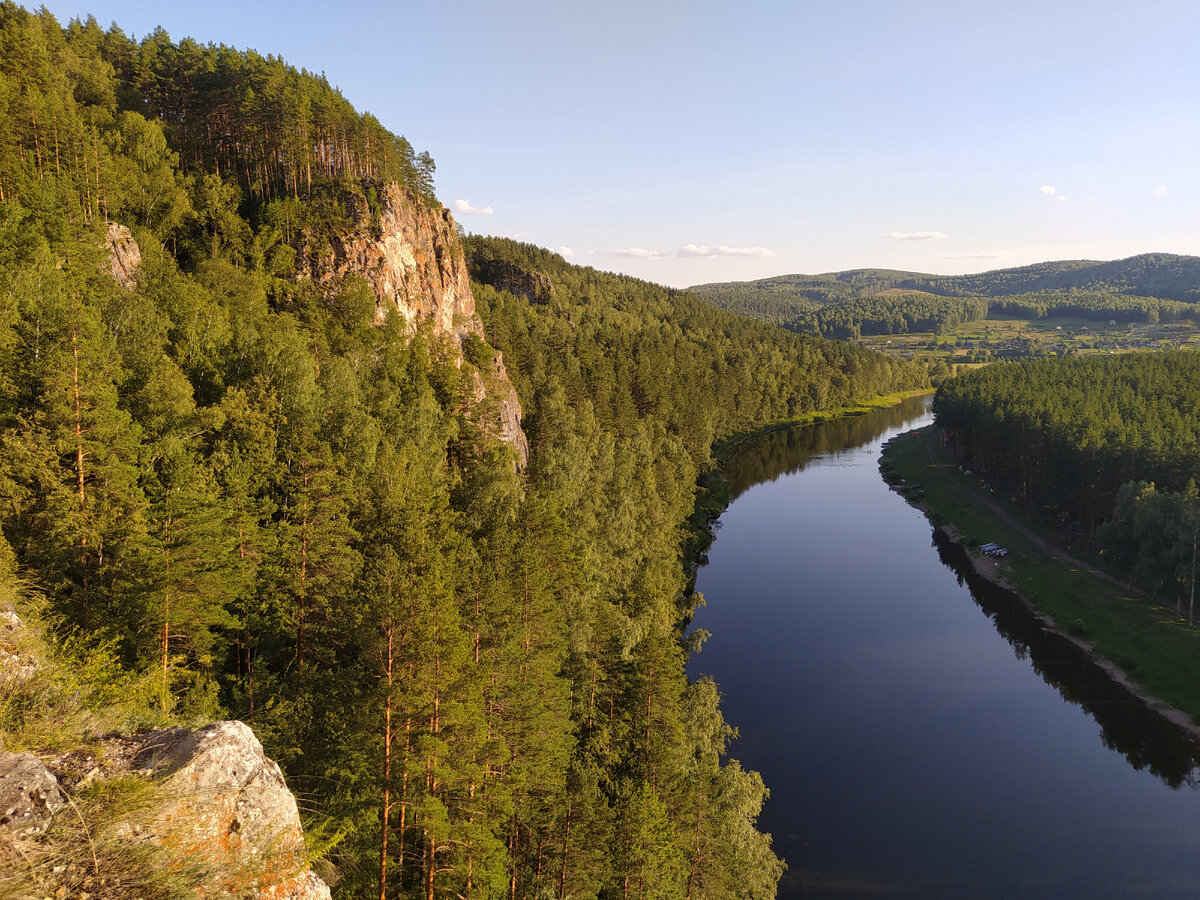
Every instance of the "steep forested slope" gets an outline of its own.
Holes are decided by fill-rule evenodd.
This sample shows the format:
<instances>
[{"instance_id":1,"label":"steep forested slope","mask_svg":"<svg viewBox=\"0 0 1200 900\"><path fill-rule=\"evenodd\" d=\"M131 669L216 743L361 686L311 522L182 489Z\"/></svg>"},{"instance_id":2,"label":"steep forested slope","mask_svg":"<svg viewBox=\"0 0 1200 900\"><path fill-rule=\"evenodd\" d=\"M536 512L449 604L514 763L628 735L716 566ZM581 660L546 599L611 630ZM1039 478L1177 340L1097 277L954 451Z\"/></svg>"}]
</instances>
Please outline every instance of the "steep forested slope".
<instances>
[{"instance_id":1,"label":"steep forested slope","mask_svg":"<svg viewBox=\"0 0 1200 900\"><path fill-rule=\"evenodd\" d=\"M716 309L688 293L569 264L552 252L511 241L473 237L467 241L473 273L487 285L475 293L492 342L503 351L527 409L531 438L537 443L542 423L538 404L556 393L575 406L588 400L602 426L622 434L638 420L660 421L683 440L695 465L705 466L712 440L769 423L801 418L815 411L844 406L853 399L925 386L923 367L851 346L794 334Z\"/></svg>"},{"instance_id":2,"label":"steep forested slope","mask_svg":"<svg viewBox=\"0 0 1200 900\"><path fill-rule=\"evenodd\" d=\"M851 397L925 385L923 371L847 347L778 332L653 285L573 267L537 249L471 240L476 275L520 291L478 288L484 333L470 311L395 302L393 261L379 250L376 231L404 228L427 235L430 278L458 279L464 252L432 191L433 163L317 79L275 60L153 34L138 43L92 22L59 22L0 3L0 552L45 593L52 618L104 645L121 666L141 722L238 716L249 721L327 828L342 897L770 897L781 868L754 822L765 792L760 779L724 757L730 736L713 683L687 684L679 623L687 607L680 532L714 435L839 405ZM531 456L524 472L514 435L492 425L510 375L526 407Z\"/></svg>"}]
</instances>

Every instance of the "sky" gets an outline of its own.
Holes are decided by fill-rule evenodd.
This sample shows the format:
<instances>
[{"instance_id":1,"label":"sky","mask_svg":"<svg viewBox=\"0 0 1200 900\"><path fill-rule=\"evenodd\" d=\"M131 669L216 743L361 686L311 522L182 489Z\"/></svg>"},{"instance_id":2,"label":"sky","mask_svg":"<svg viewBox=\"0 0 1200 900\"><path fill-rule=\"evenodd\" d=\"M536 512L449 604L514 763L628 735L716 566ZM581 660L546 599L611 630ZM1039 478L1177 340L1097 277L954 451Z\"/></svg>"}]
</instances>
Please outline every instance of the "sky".
<instances>
[{"instance_id":1,"label":"sky","mask_svg":"<svg viewBox=\"0 0 1200 900\"><path fill-rule=\"evenodd\" d=\"M139 39L161 25L170 35L273 54L327 78L355 105L435 157L437 194L468 232L515 238L560 251L573 262L674 286L869 267L955 275L1060 259L1117 259L1148 251L1200 254L1200 77L1195 52L1200 6L1195 0L1003 0L741 0L365 0L337 3L296 0L207 0L166 4L147 0L47 0L45 7L63 23L90 15Z\"/></svg>"}]
</instances>

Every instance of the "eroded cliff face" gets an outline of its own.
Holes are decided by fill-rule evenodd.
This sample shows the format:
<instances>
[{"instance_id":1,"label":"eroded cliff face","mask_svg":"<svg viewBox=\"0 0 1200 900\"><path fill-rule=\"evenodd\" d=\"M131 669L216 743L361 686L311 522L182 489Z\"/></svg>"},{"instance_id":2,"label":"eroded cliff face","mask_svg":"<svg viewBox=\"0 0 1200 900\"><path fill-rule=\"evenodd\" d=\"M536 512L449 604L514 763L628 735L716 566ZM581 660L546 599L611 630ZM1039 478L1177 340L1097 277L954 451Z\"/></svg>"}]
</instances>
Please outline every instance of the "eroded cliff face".
<instances>
[{"instance_id":1,"label":"eroded cliff face","mask_svg":"<svg viewBox=\"0 0 1200 900\"><path fill-rule=\"evenodd\" d=\"M365 279L376 295L376 319L382 321L393 309L414 328L428 320L434 333L450 339L459 365L463 362L462 344L469 334L485 339L482 323L477 313L465 256L454 220L446 207L432 207L406 189L392 183L383 189L379 209L373 214L365 201L351 203L346 230L333 237L324 253L302 253L301 274L335 292L347 276L357 275ZM474 373L477 403L475 412L485 430L514 448L521 469L528 457L528 444L520 425L522 411L517 396L498 355L490 373Z\"/></svg>"},{"instance_id":2,"label":"eroded cliff face","mask_svg":"<svg viewBox=\"0 0 1200 900\"><path fill-rule=\"evenodd\" d=\"M471 335L487 340L476 309L463 247L450 211L442 206L432 207L406 188L392 184L383 189L379 209L372 211L364 196L347 195L346 220L319 253L301 247L299 277L311 279L333 295L349 275L363 277L376 296L376 319L380 322L394 310L415 330L421 323L430 322L433 333L448 339L456 365L464 363L463 342ZM473 371L475 405L470 412L485 432L511 446L516 454L518 470L526 466L529 445L521 427L522 409L498 351L488 371ZM106 236L112 277L125 288L133 291L142 253L127 227L112 222ZM536 289L552 298L553 288L543 276Z\"/></svg>"},{"instance_id":3,"label":"eroded cliff face","mask_svg":"<svg viewBox=\"0 0 1200 900\"><path fill-rule=\"evenodd\" d=\"M482 326L476 312L463 250L453 218L445 207L432 208L409 191L393 183L383 189L377 220L364 202L351 204L346 230L332 238L328 252L309 255L301 270L312 280L335 287L348 275L360 275L370 284L377 298L377 318L381 321L390 310L398 311L410 324L431 319L434 333L453 336L459 344L467 332L482 336Z\"/></svg>"},{"instance_id":4,"label":"eroded cliff face","mask_svg":"<svg viewBox=\"0 0 1200 900\"><path fill-rule=\"evenodd\" d=\"M140 248L128 227L115 223L108 223L106 233L106 244L110 257L110 272L114 279L124 288L131 291L136 289L136 274L142 260Z\"/></svg>"}]
</instances>

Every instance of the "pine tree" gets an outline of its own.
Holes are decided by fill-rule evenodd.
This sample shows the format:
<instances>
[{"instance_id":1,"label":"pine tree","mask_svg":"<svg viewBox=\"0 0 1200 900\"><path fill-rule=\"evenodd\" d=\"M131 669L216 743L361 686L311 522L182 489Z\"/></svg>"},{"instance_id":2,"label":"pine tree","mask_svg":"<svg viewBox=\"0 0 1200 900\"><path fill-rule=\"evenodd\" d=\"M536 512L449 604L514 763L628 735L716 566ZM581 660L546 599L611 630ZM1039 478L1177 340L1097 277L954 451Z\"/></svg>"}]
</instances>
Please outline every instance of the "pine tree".
<instances>
[{"instance_id":1,"label":"pine tree","mask_svg":"<svg viewBox=\"0 0 1200 900\"><path fill-rule=\"evenodd\" d=\"M139 430L119 404L116 383L121 376L120 359L94 308L85 301L86 284L57 269L43 248L36 263L19 278L14 291L18 308L15 388L21 410L9 424L2 440L15 463L13 480L19 487L18 539L23 558L40 572L58 602L88 623L132 629L136 624L134 584L146 550L146 504L138 483Z\"/></svg>"},{"instance_id":2,"label":"pine tree","mask_svg":"<svg viewBox=\"0 0 1200 900\"><path fill-rule=\"evenodd\" d=\"M186 674L196 689L192 704L203 704L203 692L215 689L213 680L218 662L217 641L239 625L232 611L235 599L245 590L248 570L239 564L237 524L231 509L221 501L210 473L197 466L188 453L182 452L160 464L151 516L152 534L157 561L154 596L147 611L146 623L157 631L156 667L160 673L159 702L164 712L174 707L175 685Z\"/></svg>"}]
</instances>

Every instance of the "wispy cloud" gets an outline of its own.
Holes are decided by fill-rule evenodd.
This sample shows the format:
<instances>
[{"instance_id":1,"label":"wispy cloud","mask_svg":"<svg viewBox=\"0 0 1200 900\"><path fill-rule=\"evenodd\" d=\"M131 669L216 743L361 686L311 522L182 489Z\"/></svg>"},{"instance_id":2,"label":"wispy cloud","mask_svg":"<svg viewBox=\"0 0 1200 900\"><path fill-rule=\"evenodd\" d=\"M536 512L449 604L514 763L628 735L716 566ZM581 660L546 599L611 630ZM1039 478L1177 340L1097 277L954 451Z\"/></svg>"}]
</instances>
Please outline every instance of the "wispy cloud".
<instances>
[{"instance_id":1,"label":"wispy cloud","mask_svg":"<svg viewBox=\"0 0 1200 900\"><path fill-rule=\"evenodd\" d=\"M1153 196L1158 197L1164 196L1169 192L1167 187L1163 185L1157 185L1153 191Z\"/></svg>"},{"instance_id":2,"label":"wispy cloud","mask_svg":"<svg viewBox=\"0 0 1200 900\"><path fill-rule=\"evenodd\" d=\"M689 243L675 253L679 257L773 257L776 252L764 247L733 247L725 245L709 246Z\"/></svg>"},{"instance_id":3,"label":"wispy cloud","mask_svg":"<svg viewBox=\"0 0 1200 900\"><path fill-rule=\"evenodd\" d=\"M654 251L642 248L632 247L634 248L618 248L610 251L611 255L621 257L645 259L655 259L664 257L666 254L658 251Z\"/></svg>"},{"instance_id":4,"label":"wispy cloud","mask_svg":"<svg viewBox=\"0 0 1200 900\"><path fill-rule=\"evenodd\" d=\"M575 256L575 252L572 248L565 246L561 246L556 249L556 252L563 257L571 257Z\"/></svg>"},{"instance_id":5,"label":"wispy cloud","mask_svg":"<svg viewBox=\"0 0 1200 900\"><path fill-rule=\"evenodd\" d=\"M475 207L468 201L464 199L457 199L454 204L454 209L461 214L466 215L492 215L494 211L493 207L489 206Z\"/></svg>"},{"instance_id":6,"label":"wispy cloud","mask_svg":"<svg viewBox=\"0 0 1200 900\"><path fill-rule=\"evenodd\" d=\"M1064 201L1067 199L1064 195L1059 194L1054 186L1046 184L1042 184L1039 190L1044 194L1055 199L1055 200Z\"/></svg>"},{"instance_id":7,"label":"wispy cloud","mask_svg":"<svg viewBox=\"0 0 1200 900\"><path fill-rule=\"evenodd\" d=\"M688 258L749 257L766 258L776 256L775 251L765 247L736 247L725 245L699 245L690 242L672 253L635 247L615 249L608 251L610 255L629 258L650 259L659 259L671 257Z\"/></svg>"},{"instance_id":8,"label":"wispy cloud","mask_svg":"<svg viewBox=\"0 0 1200 900\"><path fill-rule=\"evenodd\" d=\"M915 241L936 240L945 239L948 235L938 231L927 231L905 232L894 231L885 236L894 240Z\"/></svg>"}]
</instances>

